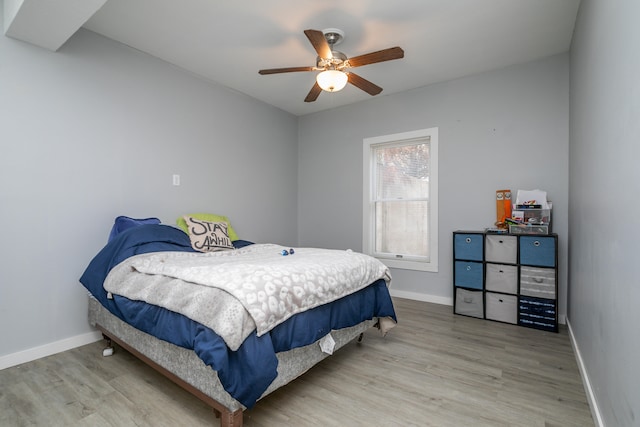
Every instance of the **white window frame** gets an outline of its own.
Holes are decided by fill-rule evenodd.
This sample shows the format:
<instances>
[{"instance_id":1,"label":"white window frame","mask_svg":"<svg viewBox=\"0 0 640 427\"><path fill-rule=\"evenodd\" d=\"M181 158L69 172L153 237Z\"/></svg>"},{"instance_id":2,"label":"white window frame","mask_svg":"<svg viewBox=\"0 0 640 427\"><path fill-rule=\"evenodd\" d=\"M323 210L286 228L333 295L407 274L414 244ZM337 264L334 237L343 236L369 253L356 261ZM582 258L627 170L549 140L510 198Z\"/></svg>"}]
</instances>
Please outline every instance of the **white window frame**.
<instances>
[{"instance_id":1,"label":"white window frame","mask_svg":"<svg viewBox=\"0 0 640 427\"><path fill-rule=\"evenodd\" d=\"M377 258L390 268L394 268L434 272L438 272L438 127L368 138L363 139L363 252ZM375 207L373 202L374 180L372 176L373 148L382 145L401 144L420 140L428 140L430 145L429 208L428 216L429 220L428 228L429 232L429 259L424 261L394 259L376 255L374 246L375 220Z\"/></svg>"}]
</instances>

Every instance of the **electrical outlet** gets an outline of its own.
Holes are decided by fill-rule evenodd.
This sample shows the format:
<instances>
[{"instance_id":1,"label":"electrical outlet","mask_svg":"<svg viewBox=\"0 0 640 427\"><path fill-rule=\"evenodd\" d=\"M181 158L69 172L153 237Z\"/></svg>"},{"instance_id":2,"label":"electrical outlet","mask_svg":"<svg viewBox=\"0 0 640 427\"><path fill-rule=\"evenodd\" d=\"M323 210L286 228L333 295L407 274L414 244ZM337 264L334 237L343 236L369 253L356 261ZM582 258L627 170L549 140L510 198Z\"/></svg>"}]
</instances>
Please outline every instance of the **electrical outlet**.
<instances>
[{"instance_id":1,"label":"electrical outlet","mask_svg":"<svg viewBox=\"0 0 640 427\"><path fill-rule=\"evenodd\" d=\"M173 185L176 186L180 186L180 175L178 174L174 174L173 177Z\"/></svg>"}]
</instances>

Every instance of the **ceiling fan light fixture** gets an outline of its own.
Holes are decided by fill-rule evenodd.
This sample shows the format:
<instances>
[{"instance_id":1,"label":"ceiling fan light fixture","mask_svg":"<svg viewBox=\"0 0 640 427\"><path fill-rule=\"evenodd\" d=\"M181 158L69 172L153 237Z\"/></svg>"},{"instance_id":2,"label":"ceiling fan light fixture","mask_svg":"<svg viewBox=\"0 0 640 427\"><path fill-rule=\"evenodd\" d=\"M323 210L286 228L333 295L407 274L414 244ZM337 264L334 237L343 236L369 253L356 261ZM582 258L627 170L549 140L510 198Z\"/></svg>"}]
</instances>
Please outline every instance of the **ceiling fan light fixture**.
<instances>
[{"instance_id":1,"label":"ceiling fan light fixture","mask_svg":"<svg viewBox=\"0 0 640 427\"><path fill-rule=\"evenodd\" d=\"M403 58L405 52L398 46L364 54L349 58L343 53L332 48L343 40L344 34L340 29L330 28L322 31L311 29L304 30L305 35L313 47L317 54L315 66L309 66L263 69L258 71L260 75L310 71L319 71L315 82L303 102L315 102L322 91L334 92L342 90L348 83L372 96L378 95L383 89L366 79L351 71L352 68Z\"/></svg>"},{"instance_id":2,"label":"ceiling fan light fixture","mask_svg":"<svg viewBox=\"0 0 640 427\"><path fill-rule=\"evenodd\" d=\"M325 70L317 75L316 80L319 86L324 90L330 92L334 92L342 90L346 85L348 81L348 77L346 73L336 70Z\"/></svg>"}]
</instances>

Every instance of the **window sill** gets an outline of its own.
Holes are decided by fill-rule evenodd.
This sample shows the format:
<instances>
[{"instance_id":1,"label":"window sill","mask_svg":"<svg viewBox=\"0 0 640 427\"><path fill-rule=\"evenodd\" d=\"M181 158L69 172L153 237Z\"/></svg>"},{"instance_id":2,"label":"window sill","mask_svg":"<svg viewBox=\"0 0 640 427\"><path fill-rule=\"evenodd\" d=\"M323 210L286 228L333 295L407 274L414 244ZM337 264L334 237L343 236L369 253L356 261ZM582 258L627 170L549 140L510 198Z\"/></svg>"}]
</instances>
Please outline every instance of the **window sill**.
<instances>
[{"instance_id":1,"label":"window sill","mask_svg":"<svg viewBox=\"0 0 640 427\"><path fill-rule=\"evenodd\" d=\"M437 263L431 262L408 261L406 260L398 260L386 258L376 258L388 267L392 268L430 272L438 272L438 267Z\"/></svg>"}]
</instances>

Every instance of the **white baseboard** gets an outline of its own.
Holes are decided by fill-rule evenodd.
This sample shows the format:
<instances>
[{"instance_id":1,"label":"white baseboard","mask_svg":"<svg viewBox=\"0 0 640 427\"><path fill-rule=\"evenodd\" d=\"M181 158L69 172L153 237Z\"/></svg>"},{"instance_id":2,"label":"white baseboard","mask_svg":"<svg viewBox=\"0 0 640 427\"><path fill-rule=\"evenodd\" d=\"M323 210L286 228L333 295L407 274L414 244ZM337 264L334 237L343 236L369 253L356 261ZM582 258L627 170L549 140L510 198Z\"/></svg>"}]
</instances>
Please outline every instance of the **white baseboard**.
<instances>
[{"instance_id":1,"label":"white baseboard","mask_svg":"<svg viewBox=\"0 0 640 427\"><path fill-rule=\"evenodd\" d=\"M51 343L0 357L0 370L32 361L38 359L98 341L102 338L102 334L97 331L72 337Z\"/></svg>"},{"instance_id":2,"label":"white baseboard","mask_svg":"<svg viewBox=\"0 0 640 427\"><path fill-rule=\"evenodd\" d=\"M425 294L406 291L396 290L391 288L389 289L391 296L396 297L439 304L453 306L453 299L450 297L443 297Z\"/></svg>"},{"instance_id":3,"label":"white baseboard","mask_svg":"<svg viewBox=\"0 0 640 427\"><path fill-rule=\"evenodd\" d=\"M395 290L391 288L390 291L391 296L402 298L445 305L453 306L453 298L449 297L443 297L418 293L399 290ZM567 322L566 315L559 314L558 319L559 324L566 324Z\"/></svg>"},{"instance_id":4,"label":"white baseboard","mask_svg":"<svg viewBox=\"0 0 640 427\"><path fill-rule=\"evenodd\" d=\"M576 358L579 370L584 386L588 402L591 410L592 416L597 427L605 427L602 418L593 390L587 371L574 335L569 320L566 319L570 339Z\"/></svg>"}]
</instances>

